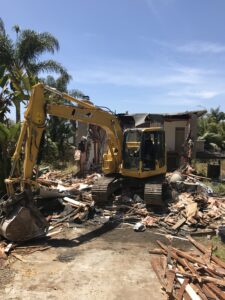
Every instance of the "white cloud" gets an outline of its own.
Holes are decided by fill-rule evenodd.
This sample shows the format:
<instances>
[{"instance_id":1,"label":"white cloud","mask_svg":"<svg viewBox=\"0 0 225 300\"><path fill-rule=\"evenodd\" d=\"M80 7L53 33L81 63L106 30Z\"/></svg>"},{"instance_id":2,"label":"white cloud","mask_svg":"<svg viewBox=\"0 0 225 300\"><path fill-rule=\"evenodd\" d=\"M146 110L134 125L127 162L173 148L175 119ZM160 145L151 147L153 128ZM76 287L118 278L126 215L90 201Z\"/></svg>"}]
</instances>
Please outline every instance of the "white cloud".
<instances>
[{"instance_id":1,"label":"white cloud","mask_svg":"<svg viewBox=\"0 0 225 300\"><path fill-rule=\"evenodd\" d=\"M211 99L217 96L224 94L225 92L224 90L219 91L205 90L191 90L187 91L183 90L181 91L172 91L168 92L169 97L170 96L177 97L192 97L198 99L196 98L205 99Z\"/></svg>"},{"instance_id":2,"label":"white cloud","mask_svg":"<svg viewBox=\"0 0 225 300\"><path fill-rule=\"evenodd\" d=\"M161 23L163 19L162 20L161 12L162 8L163 8L173 3L176 0L145 0L145 2L147 5L150 11L155 18Z\"/></svg>"},{"instance_id":3,"label":"white cloud","mask_svg":"<svg viewBox=\"0 0 225 300\"><path fill-rule=\"evenodd\" d=\"M113 94L118 94L123 97L119 107L131 102L132 97L137 104L137 95L139 95L138 102L143 100L143 103L140 102L140 109L148 106L150 102L163 111L165 107L173 107L179 110L198 109L198 106L210 106L217 105L225 95L225 72L216 69L204 68L197 68L164 61L163 63L146 62L146 63L135 61L108 61L103 65L99 63L90 63L88 68L82 68L78 69L74 72L70 72L73 76L75 86L83 85L87 89L92 88L106 91L107 89L116 91ZM131 95L131 91L134 92L134 96ZM128 100L126 94L129 95Z\"/></svg>"},{"instance_id":4,"label":"white cloud","mask_svg":"<svg viewBox=\"0 0 225 300\"><path fill-rule=\"evenodd\" d=\"M173 44L166 41L154 39L151 39L151 43L152 42L162 47L164 47L172 51L177 51L182 53L199 55L200 54L218 54L225 53L225 44L218 43L209 41L193 41L187 42L183 44L179 44L175 42ZM143 40L148 40L149 42L149 38L144 36L139 37Z\"/></svg>"},{"instance_id":5,"label":"white cloud","mask_svg":"<svg viewBox=\"0 0 225 300\"><path fill-rule=\"evenodd\" d=\"M193 42L178 46L176 48L178 51L183 52L195 54L211 53L215 54L224 53L225 51L225 45L217 43L209 42L203 42L198 41L200 42Z\"/></svg>"},{"instance_id":6,"label":"white cloud","mask_svg":"<svg viewBox=\"0 0 225 300\"><path fill-rule=\"evenodd\" d=\"M139 67L132 65L117 64L119 65L113 67L107 68L101 67L92 68L81 70L77 70L74 78L75 82L79 83L98 84L109 84L119 86L142 87L156 87L172 85L181 84L188 84L195 85L201 83L202 79L202 75L203 71L198 69L192 68L185 68L170 66L172 67L158 68L156 69L151 66Z\"/></svg>"}]
</instances>

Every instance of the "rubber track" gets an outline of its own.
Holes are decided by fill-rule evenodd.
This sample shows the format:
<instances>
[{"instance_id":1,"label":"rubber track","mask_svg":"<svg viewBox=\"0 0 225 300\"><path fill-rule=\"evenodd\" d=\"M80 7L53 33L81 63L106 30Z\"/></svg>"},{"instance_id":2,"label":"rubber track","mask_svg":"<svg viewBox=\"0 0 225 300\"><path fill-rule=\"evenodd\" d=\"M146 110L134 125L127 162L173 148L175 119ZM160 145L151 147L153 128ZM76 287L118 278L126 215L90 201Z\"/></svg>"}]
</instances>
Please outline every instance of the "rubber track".
<instances>
[{"instance_id":1,"label":"rubber track","mask_svg":"<svg viewBox=\"0 0 225 300\"><path fill-rule=\"evenodd\" d=\"M109 199L110 194L111 196L111 191L110 186L114 179L114 177L104 177L102 178L101 178L97 181L94 184L92 188L92 194L93 200L97 203L102 204L106 203Z\"/></svg>"},{"instance_id":2,"label":"rubber track","mask_svg":"<svg viewBox=\"0 0 225 300\"><path fill-rule=\"evenodd\" d=\"M162 205L162 184L156 183L147 183L146 185L145 183L144 196L144 201L146 204L153 205Z\"/></svg>"}]
</instances>

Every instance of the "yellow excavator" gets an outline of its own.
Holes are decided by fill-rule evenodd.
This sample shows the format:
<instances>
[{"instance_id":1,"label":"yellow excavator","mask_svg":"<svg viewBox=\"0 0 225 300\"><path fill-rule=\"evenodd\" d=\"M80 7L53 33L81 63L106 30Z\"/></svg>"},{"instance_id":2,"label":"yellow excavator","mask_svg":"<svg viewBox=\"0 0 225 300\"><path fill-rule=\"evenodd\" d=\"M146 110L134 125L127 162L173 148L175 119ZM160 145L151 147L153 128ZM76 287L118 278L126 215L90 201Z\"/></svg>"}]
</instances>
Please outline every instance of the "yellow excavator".
<instances>
[{"instance_id":1,"label":"yellow excavator","mask_svg":"<svg viewBox=\"0 0 225 300\"><path fill-rule=\"evenodd\" d=\"M22 241L45 235L48 230L48 223L42 215L37 207L33 196L38 189L38 184L34 177L33 172L35 166L36 166L42 138L44 132L46 128L46 119L48 115L56 116L71 120L82 122L99 126L106 131L107 139L107 148L103 156L102 170L105 175L96 182L92 189L92 196L96 203L102 203L108 200L115 191L125 186L129 188L137 187L143 190L144 201L148 204L155 204L160 203L162 196L162 190L163 176L166 172L166 162L165 139L164 130L160 127L134 128L128 128L124 129L120 116L87 102L76 99L66 93L62 93L50 87L40 83L33 87L29 103L25 112L20 134L12 160L12 166L9 178L5 180L7 191L7 195L0 200L0 234L9 240L14 241ZM59 98L67 100L66 104L57 104L50 101L49 93L56 94ZM23 165L22 173L18 175L18 165L22 156L24 161Z\"/></svg>"}]
</instances>

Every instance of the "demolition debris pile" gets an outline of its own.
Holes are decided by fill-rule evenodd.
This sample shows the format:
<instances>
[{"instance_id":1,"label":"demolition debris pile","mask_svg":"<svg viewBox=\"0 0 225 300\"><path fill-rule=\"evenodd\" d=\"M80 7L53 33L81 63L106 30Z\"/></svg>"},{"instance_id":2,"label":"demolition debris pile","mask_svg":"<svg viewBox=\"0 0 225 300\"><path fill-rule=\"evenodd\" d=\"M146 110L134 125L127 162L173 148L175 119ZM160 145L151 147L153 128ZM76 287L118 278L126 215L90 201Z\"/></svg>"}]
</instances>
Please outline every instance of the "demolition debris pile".
<instances>
[{"instance_id":1,"label":"demolition debris pile","mask_svg":"<svg viewBox=\"0 0 225 300\"><path fill-rule=\"evenodd\" d=\"M175 230L182 229L189 232L195 231L199 228L200 229L206 229L204 228L215 230L220 224L224 223L225 219L225 199L216 197L210 197L202 193L189 193L185 192L178 195L177 202L169 205L169 214L165 217L158 219L159 224L168 229Z\"/></svg>"},{"instance_id":2,"label":"demolition debris pile","mask_svg":"<svg viewBox=\"0 0 225 300\"><path fill-rule=\"evenodd\" d=\"M150 253L160 255L151 257L151 264L164 290L167 294L169 299L175 299L179 300L184 299L204 300L211 299L225 299L225 282L224 278L225 274L225 263L212 254L212 249L208 249L189 236L189 241L197 248L200 253L182 251L174 247L164 245L161 241L156 241L160 247L149 251Z\"/></svg>"},{"instance_id":3,"label":"demolition debris pile","mask_svg":"<svg viewBox=\"0 0 225 300\"><path fill-rule=\"evenodd\" d=\"M72 194L78 194L80 190L81 191L86 189L90 189L95 180L102 176L101 175L97 173L96 173L89 175L85 178L74 178L71 173L69 174L64 174L63 175L61 171L50 171L40 176L37 180L37 182L44 186L48 187L48 188L57 190L60 192L68 191Z\"/></svg>"},{"instance_id":4,"label":"demolition debris pile","mask_svg":"<svg viewBox=\"0 0 225 300\"><path fill-rule=\"evenodd\" d=\"M223 197L213 196L213 191L211 188L199 181L200 176L195 176L191 174L182 176L184 174L174 173L167 176L170 187L175 195L172 202L168 206L169 213L165 218L161 218L160 225L168 229L176 231L181 230L188 232L196 231L197 229L214 230L225 221L225 198ZM172 179L178 175L181 179L186 178L183 180L174 180Z\"/></svg>"},{"instance_id":5,"label":"demolition debris pile","mask_svg":"<svg viewBox=\"0 0 225 300\"><path fill-rule=\"evenodd\" d=\"M191 175L185 175L185 180L177 180L177 173L169 174L167 178L168 183L167 188L174 196L172 200L166 202L167 205L156 213L154 207L147 207L142 198L137 193L128 191L122 191L120 195L115 196L110 203L106 203L104 207L96 207L91 195L91 190L93 183L102 175L95 173L84 178L75 178L70 174L63 175L58 171L53 171L45 174L38 178L38 182L46 188L41 193L43 197L47 197L49 191L57 198L62 199L62 203L65 207L64 211L59 214L48 215L47 219L56 225L65 221L83 222L88 220L90 216L102 215L102 219L121 222L135 225L133 230L140 231L144 231L147 227L156 229L162 232L175 234L179 233L184 234L191 233L196 231L204 233L213 233L221 225L225 224L225 198L212 196L212 190L205 185L197 178ZM178 179L182 179L179 174ZM175 175L176 180L173 179Z\"/></svg>"}]
</instances>

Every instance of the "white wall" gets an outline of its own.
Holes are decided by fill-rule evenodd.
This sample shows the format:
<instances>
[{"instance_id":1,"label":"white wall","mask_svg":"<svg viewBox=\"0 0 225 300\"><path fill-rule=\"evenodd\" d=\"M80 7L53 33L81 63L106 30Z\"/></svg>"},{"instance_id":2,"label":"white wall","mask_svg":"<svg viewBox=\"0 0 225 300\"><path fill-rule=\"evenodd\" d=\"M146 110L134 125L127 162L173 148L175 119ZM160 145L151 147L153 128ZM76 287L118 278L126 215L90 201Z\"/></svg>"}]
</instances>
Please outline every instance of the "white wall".
<instances>
[{"instance_id":1,"label":"white wall","mask_svg":"<svg viewBox=\"0 0 225 300\"><path fill-rule=\"evenodd\" d=\"M165 122L164 125L165 135L165 139L166 143L167 151L175 151L175 131L176 127L185 127L185 137L187 136L188 132L188 121L186 120L181 120L183 121L179 121Z\"/></svg>"}]
</instances>

